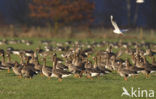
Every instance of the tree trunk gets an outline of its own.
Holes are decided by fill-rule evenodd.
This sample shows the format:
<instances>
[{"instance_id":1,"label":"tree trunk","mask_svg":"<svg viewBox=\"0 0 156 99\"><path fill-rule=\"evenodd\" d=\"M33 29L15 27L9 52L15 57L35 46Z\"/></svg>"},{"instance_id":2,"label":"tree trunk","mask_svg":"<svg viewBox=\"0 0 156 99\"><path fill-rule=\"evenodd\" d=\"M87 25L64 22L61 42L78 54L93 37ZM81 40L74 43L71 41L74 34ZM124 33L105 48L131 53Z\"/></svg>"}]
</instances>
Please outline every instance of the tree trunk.
<instances>
[{"instance_id":1,"label":"tree trunk","mask_svg":"<svg viewBox=\"0 0 156 99\"><path fill-rule=\"evenodd\" d=\"M57 21L55 21L54 26L54 35L55 37L58 32L59 26L59 25Z\"/></svg>"},{"instance_id":2,"label":"tree trunk","mask_svg":"<svg viewBox=\"0 0 156 99\"><path fill-rule=\"evenodd\" d=\"M130 19L131 14L130 10L131 6L130 4L130 0L127 0L127 13L128 21L128 25L132 24L129 22L131 22Z\"/></svg>"}]
</instances>

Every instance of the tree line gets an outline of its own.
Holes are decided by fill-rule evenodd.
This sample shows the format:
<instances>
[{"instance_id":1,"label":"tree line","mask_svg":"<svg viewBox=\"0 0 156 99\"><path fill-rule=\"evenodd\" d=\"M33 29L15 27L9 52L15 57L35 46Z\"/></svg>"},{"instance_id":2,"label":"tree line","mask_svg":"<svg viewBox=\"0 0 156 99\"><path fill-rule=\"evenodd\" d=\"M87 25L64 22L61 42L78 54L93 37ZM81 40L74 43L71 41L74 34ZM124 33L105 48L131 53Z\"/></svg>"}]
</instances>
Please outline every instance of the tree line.
<instances>
[{"instance_id":1,"label":"tree line","mask_svg":"<svg viewBox=\"0 0 156 99\"><path fill-rule=\"evenodd\" d=\"M97 9L99 5L98 2L100 1L96 0L13 0L15 1L11 1L11 16L19 23L29 25L37 25L44 26L49 25L49 24L57 27L58 25L62 26L67 25L77 26L82 25L89 26L93 25L93 26L98 25L100 24L96 24L96 19L97 21L99 17L100 18L104 21L99 20L103 26L110 26L109 17L112 14L119 17L114 18L120 23L126 23L126 25L132 27L136 27L138 23L143 25L142 21L145 21L146 27L156 28L156 21L155 19L156 15L155 11L156 7L156 0L145 0L145 4L136 4L136 0L103 0L102 4L99 4L104 6L101 12L97 12ZM142 16L141 18L140 16L140 12ZM123 19L123 16L125 16L125 19ZM141 21L136 21L139 20ZM122 21L123 21L125 22L121 22Z\"/></svg>"}]
</instances>

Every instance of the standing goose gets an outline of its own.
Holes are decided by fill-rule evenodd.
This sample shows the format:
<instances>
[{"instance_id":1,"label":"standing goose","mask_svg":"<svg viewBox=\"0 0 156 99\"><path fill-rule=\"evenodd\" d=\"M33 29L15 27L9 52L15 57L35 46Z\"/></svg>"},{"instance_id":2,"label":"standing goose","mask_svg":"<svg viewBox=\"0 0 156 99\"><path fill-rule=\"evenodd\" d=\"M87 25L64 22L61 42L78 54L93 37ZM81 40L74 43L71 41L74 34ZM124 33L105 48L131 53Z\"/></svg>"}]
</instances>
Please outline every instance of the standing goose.
<instances>
[{"instance_id":1,"label":"standing goose","mask_svg":"<svg viewBox=\"0 0 156 99\"><path fill-rule=\"evenodd\" d=\"M129 79L126 79L132 75L137 74L137 72L136 71L132 71L125 68L124 67L121 62L119 62L119 66L117 70L118 74L122 77L124 77L124 80L127 81Z\"/></svg>"},{"instance_id":2,"label":"standing goose","mask_svg":"<svg viewBox=\"0 0 156 99\"><path fill-rule=\"evenodd\" d=\"M66 66L68 66L69 73L70 72L74 74L74 77L79 78L81 77L83 72L84 68L77 66L73 65L69 60L67 63L66 61Z\"/></svg>"},{"instance_id":3,"label":"standing goose","mask_svg":"<svg viewBox=\"0 0 156 99\"><path fill-rule=\"evenodd\" d=\"M156 71L156 67L149 63L148 62L145 57L146 56L142 56L143 60L143 64L142 62L140 66L142 66L143 69L144 67L144 71L142 71L143 75L144 73L147 79L148 78L151 76L149 74Z\"/></svg>"},{"instance_id":4,"label":"standing goose","mask_svg":"<svg viewBox=\"0 0 156 99\"><path fill-rule=\"evenodd\" d=\"M155 66L156 66L156 60L154 56L152 56L152 65Z\"/></svg>"},{"instance_id":5,"label":"standing goose","mask_svg":"<svg viewBox=\"0 0 156 99\"><path fill-rule=\"evenodd\" d=\"M43 61L44 63L42 67L42 74L47 77L48 77L49 80L52 74L52 67L46 66L46 58L44 56Z\"/></svg>"},{"instance_id":6,"label":"standing goose","mask_svg":"<svg viewBox=\"0 0 156 99\"><path fill-rule=\"evenodd\" d=\"M101 64L101 58L99 62L98 61L98 57L96 56L97 57L93 57L94 62L95 60L93 67L94 68L102 72L101 73L101 74L105 74L106 72L106 74L111 72L111 70L105 68L105 65Z\"/></svg>"},{"instance_id":7,"label":"standing goose","mask_svg":"<svg viewBox=\"0 0 156 99\"><path fill-rule=\"evenodd\" d=\"M56 69L57 61L57 57L55 55L52 60L53 60L53 66L52 73L51 77L55 77L59 79L58 80L60 83L62 80L62 78L67 77L71 75L71 73L64 70L58 69Z\"/></svg>"},{"instance_id":8,"label":"standing goose","mask_svg":"<svg viewBox=\"0 0 156 99\"><path fill-rule=\"evenodd\" d=\"M34 68L37 72L41 73L42 69L42 67L37 59L35 59L34 62Z\"/></svg>"},{"instance_id":9,"label":"standing goose","mask_svg":"<svg viewBox=\"0 0 156 99\"><path fill-rule=\"evenodd\" d=\"M152 56L156 55L156 52L154 52L150 49L152 48L149 48L145 50L147 51L143 54L145 55Z\"/></svg>"},{"instance_id":10,"label":"standing goose","mask_svg":"<svg viewBox=\"0 0 156 99\"><path fill-rule=\"evenodd\" d=\"M85 64L85 73L87 78L92 79L94 79L91 77L96 77L100 75L101 72L96 68L93 68L92 64L89 60L88 62L88 58Z\"/></svg>"},{"instance_id":11,"label":"standing goose","mask_svg":"<svg viewBox=\"0 0 156 99\"><path fill-rule=\"evenodd\" d=\"M1 65L0 67L4 69L8 69L8 74L10 71L10 69L15 65L11 63L6 63L5 58L5 53L3 49L1 49L0 52L0 56L2 56L2 60Z\"/></svg>"},{"instance_id":12,"label":"standing goose","mask_svg":"<svg viewBox=\"0 0 156 99\"><path fill-rule=\"evenodd\" d=\"M11 61L11 52L9 51L6 52L6 57L8 58L8 62L6 63L9 63L13 65L15 64Z\"/></svg>"},{"instance_id":13,"label":"standing goose","mask_svg":"<svg viewBox=\"0 0 156 99\"><path fill-rule=\"evenodd\" d=\"M125 69L127 69L131 71L133 71L139 73L139 72L144 70L144 68L141 68L134 66L131 65L128 59L126 59L125 64Z\"/></svg>"},{"instance_id":14,"label":"standing goose","mask_svg":"<svg viewBox=\"0 0 156 99\"><path fill-rule=\"evenodd\" d=\"M20 78L22 77L22 75L21 71L23 67L20 63L19 65L17 61L15 61L15 63L13 67L12 66L13 71L15 74L16 75Z\"/></svg>"}]
</instances>

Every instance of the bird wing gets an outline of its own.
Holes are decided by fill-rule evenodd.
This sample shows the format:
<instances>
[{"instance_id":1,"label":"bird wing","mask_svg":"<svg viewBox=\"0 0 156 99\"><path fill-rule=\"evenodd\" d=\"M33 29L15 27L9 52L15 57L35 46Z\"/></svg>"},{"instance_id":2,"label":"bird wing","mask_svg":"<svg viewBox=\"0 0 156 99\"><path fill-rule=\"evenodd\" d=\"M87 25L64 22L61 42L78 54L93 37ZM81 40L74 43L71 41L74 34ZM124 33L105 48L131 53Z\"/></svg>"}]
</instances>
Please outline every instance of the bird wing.
<instances>
[{"instance_id":1,"label":"bird wing","mask_svg":"<svg viewBox=\"0 0 156 99\"><path fill-rule=\"evenodd\" d=\"M122 29L121 32L127 32L129 30L127 29Z\"/></svg>"},{"instance_id":2,"label":"bird wing","mask_svg":"<svg viewBox=\"0 0 156 99\"><path fill-rule=\"evenodd\" d=\"M111 14L110 18L111 16L111 22L115 30L121 31L120 30L116 22L114 21L113 20L113 16Z\"/></svg>"}]
</instances>

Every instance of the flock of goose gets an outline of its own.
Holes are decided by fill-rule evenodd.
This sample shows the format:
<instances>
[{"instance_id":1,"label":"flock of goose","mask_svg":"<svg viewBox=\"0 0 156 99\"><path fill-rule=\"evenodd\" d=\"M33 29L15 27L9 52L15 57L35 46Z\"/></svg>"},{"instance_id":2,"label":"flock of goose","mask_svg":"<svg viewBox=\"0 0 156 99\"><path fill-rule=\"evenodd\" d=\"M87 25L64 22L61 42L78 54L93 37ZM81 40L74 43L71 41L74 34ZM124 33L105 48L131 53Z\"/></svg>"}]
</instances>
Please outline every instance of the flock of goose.
<instances>
[{"instance_id":1,"label":"flock of goose","mask_svg":"<svg viewBox=\"0 0 156 99\"><path fill-rule=\"evenodd\" d=\"M156 48L156 44L154 43L140 42L130 42L132 41L126 42L121 41L116 42L102 41L98 42L94 41L88 41L84 42L80 41L67 41L60 43L55 42L50 40L48 41L40 41L40 45L43 47L39 47L34 50L29 50L15 49L11 47L8 47L5 51L4 49L0 49L0 58L1 56L0 70L8 70L9 74L11 69L12 70L14 74L18 76L20 78L31 78L39 73L41 76L45 76L49 79L53 77L56 77L61 82L63 78L68 77L72 75L74 75L75 78L79 78L85 75L87 79L92 79L95 77L100 77L115 71L116 72L127 81L127 78L132 76L132 77L141 73L145 75L146 78L150 77L151 73L156 71L156 63L155 59L156 51L155 53ZM0 42L1 47L5 44L16 44L16 46L21 43L23 44L30 45L34 43L30 41L20 40L4 40ZM10 57L13 55L17 55L20 59L20 62L16 61ZM47 65L47 59L51 60L52 65L48 66ZM127 58L122 60L121 56L126 56ZM148 59L152 60L153 61L148 61ZM43 62L43 64L40 63Z\"/></svg>"}]
</instances>

